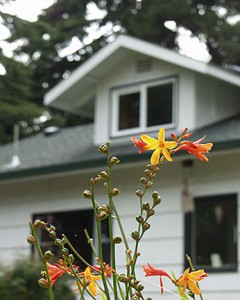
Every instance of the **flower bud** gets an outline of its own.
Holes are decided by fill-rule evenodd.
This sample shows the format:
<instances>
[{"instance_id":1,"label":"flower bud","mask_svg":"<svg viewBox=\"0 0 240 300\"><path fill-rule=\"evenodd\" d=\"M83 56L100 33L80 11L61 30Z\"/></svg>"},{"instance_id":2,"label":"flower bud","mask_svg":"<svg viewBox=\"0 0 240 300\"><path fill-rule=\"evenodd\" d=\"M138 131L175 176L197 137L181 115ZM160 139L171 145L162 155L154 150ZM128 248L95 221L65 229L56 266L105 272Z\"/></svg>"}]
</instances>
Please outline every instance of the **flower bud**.
<instances>
[{"instance_id":1,"label":"flower bud","mask_svg":"<svg viewBox=\"0 0 240 300\"><path fill-rule=\"evenodd\" d=\"M161 203L161 197L157 196L159 197L153 199L153 206L156 206Z\"/></svg>"},{"instance_id":2,"label":"flower bud","mask_svg":"<svg viewBox=\"0 0 240 300\"><path fill-rule=\"evenodd\" d=\"M105 179L108 179L109 177L108 173L105 171L101 171L100 174L101 177Z\"/></svg>"},{"instance_id":3,"label":"flower bud","mask_svg":"<svg viewBox=\"0 0 240 300\"><path fill-rule=\"evenodd\" d=\"M149 181L146 185L147 188L149 188L153 186L153 182L151 181Z\"/></svg>"},{"instance_id":4,"label":"flower bud","mask_svg":"<svg viewBox=\"0 0 240 300\"><path fill-rule=\"evenodd\" d=\"M143 177L141 178L140 179L141 183L143 184L147 184L148 182L147 178Z\"/></svg>"},{"instance_id":5,"label":"flower bud","mask_svg":"<svg viewBox=\"0 0 240 300\"><path fill-rule=\"evenodd\" d=\"M142 291L144 288L144 286L140 284L137 286L137 291Z\"/></svg>"},{"instance_id":6,"label":"flower bud","mask_svg":"<svg viewBox=\"0 0 240 300\"><path fill-rule=\"evenodd\" d=\"M74 261L74 256L71 254L70 253L69 257L71 261L72 264Z\"/></svg>"},{"instance_id":7,"label":"flower bud","mask_svg":"<svg viewBox=\"0 0 240 300\"><path fill-rule=\"evenodd\" d=\"M108 206L104 204L104 205L99 206L97 209L98 213L102 212L103 211L109 214L110 210L109 212L109 207Z\"/></svg>"},{"instance_id":8,"label":"flower bud","mask_svg":"<svg viewBox=\"0 0 240 300\"><path fill-rule=\"evenodd\" d=\"M43 288L48 288L48 281L46 279L42 278L41 277L38 281L38 285Z\"/></svg>"},{"instance_id":9,"label":"flower bud","mask_svg":"<svg viewBox=\"0 0 240 300\"><path fill-rule=\"evenodd\" d=\"M44 254L43 258L44 258L45 261L49 261L54 255L53 254L50 250L47 250Z\"/></svg>"},{"instance_id":10,"label":"flower bud","mask_svg":"<svg viewBox=\"0 0 240 300\"><path fill-rule=\"evenodd\" d=\"M110 159L110 163L111 165L115 165L120 163L120 160L116 157L115 156Z\"/></svg>"},{"instance_id":11,"label":"flower bud","mask_svg":"<svg viewBox=\"0 0 240 300\"><path fill-rule=\"evenodd\" d=\"M140 240L139 239L140 234L139 233L138 231L135 231L131 233L131 237L136 241Z\"/></svg>"},{"instance_id":12,"label":"flower bud","mask_svg":"<svg viewBox=\"0 0 240 300\"><path fill-rule=\"evenodd\" d=\"M122 238L119 236L117 236L113 238L113 243L116 244L120 244L122 242Z\"/></svg>"},{"instance_id":13,"label":"flower bud","mask_svg":"<svg viewBox=\"0 0 240 300\"><path fill-rule=\"evenodd\" d=\"M42 223L41 220L37 220L39 219L35 220L33 226L34 228L38 228L41 227Z\"/></svg>"},{"instance_id":14,"label":"flower bud","mask_svg":"<svg viewBox=\"0 0 240 300\"><path fill-rule=\"evenodd\" d=\"M101 221L105 220L108 216L110 214L108 214L104 211L100 211L102 212L98 213L97 217L99 221Z\"/></svg>"},{"instance_id":15,"label":"flower bud","mask_svg":"<svg viewBox=\"0 0 240 300\"><path fill-rule=\"evenodd\" d=\"M91 199L93 195L92 194L89 190L85 190L82 195L84 197L82 198Z\"/></svg>"},{"instance_id":16,"label":"flower bud","mask_svg":"<svg viewBox=\"0 0 240 300\"><path fill-rule=\"evenodd\" d=\"M155 212L153 209L149 209L147 212L147 216L148 218L156 213Z\"/></svg>"},{"instance_id":17,"label":"flower bud","mask_svg":"<svg viewBox=\"0 0 240 300\"><path fill-rule=\"evenodd\" d=\"M67 248L63 248L61 251L62 254L66 256L69 256L69 250Z\"/></svg>"},{"instance_id":18,"label":"flower bud","mask_svg":"<svg viewBox=\"0 0 240 300\"><path fill-rule=\"evenodd\" d=\"M146 203L143 203L143 208L146 212L147 211L150 209L150 204L148 202L144 202Z\"/></svg>"},{"instance_id":19,"label":"flower bud","mask_svg":"<svg viewBox=\"0 0 240 300\"><path fill-rule=\"evenodd\" d=\"M150 224L148 222L144 222L142 226L144 232L150 228Z\"/></svg>"},{"instance_id":20,"label":"flower bud","mask_svg":"<svg viewBox=\"0 0 240 300\"><path fill-rule=\"evenodd\" d=\"M110 195L113 196L118 196L120 194L120 190L118 188L114 188L110 191Z\"/></svg>"},{"instance_id":21,"label":"flower bud","mask_svg":"<svg viewBox=\"0 0 240 300\"><path fill-rule=\"evenodd\" d=\"M32 245L36 244L36 240L34 236L32 235L28 235L27 238L27 242Z\"/></svg>"},{"instance_id":22,"label":"flower bud","mask_svg":"<svg viewBox=\"0 0 240 300\"><path fill-rule=\"evenodd\" d=\"M144 222L144 218L140 215L136 216L136 219L138 223L142 224Z\"/></svg>"},{"instance_id":23,"label":"flower bud","mask_svg":"<svg viewBox=\"0 0 240 300\"><path fill-rule=\"evenodd\" d=\"M49 237L53 239L57 238L56 237L56 232L54 231L50 231L49 233Z\"/></svg>"},{"instance_id":24,"label":"flower bud","mask_svg":"<svg viewBox=\"0 0 240 300\"><path fill-rule=\"evenodd\" d=\"M136 194L138 197L142 197L143 196L143 192L141 190L137 190L136 193Z\"/></svg>"},{"instance_id":25,"label":"flower bud","mask_svg":"<svg viewBox=\"0 0 240 300\"><path fill-rule=\"evenodd\" d=\"M103 153L107 153L108 151L108 147L105 145L103 144L98 147L98 152Z\"/></svg>"},{"instance_id":26,"label":"flower bud","mask_svg":"<svg viewBox=\"0 0 240 300\"><path fill-rule=\"evenodd\" d=\"M148 169L145 169L144 172L147 177L150 177L151 173L152 172Z\"/></svg>"}]
</instances>

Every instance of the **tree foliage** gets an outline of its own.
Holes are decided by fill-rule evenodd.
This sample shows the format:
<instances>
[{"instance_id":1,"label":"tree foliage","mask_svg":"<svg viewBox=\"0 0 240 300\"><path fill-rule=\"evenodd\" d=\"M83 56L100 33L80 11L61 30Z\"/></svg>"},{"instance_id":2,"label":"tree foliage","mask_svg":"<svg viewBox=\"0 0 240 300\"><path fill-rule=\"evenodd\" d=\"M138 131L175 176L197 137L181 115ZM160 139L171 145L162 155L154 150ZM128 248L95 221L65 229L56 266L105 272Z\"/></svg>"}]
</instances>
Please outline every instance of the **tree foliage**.
<instances>
[{"instance_id":1,"label":"tree foliage","mask_svg":"<svg viewBox=\"0 0 240 300\"><path fill-rule=\"evenodd\" d=\"M0 60L7 68L7 74L1 85L2 91L0 96L5 106L21 102L22 107L26 105L25 115L19 112L19 119L26 119L29 111L33 111L33 118L38 112L35 106L42 105L43 95L61 80L68 77L71 72L94 53L111 41L118 35L124 33L149 41L174 50L179 51L178 37L182 29L188 30L189 36L198 38L206 44L211 57L211 63L223 66L240 65L240 45L239 41L240 21L233 22L234 18L239 20L240 10L240 2L236 0L167 0L80 0L58 0L41 14L36 22L30 23L13 16L2 14L3 23L12 31L8 42L21 41L21 45L14 50L14 58L19 60L22 56L27 57L27 61L24 65L1 56ZM82 117L76 118L65 114L57 112L58 121L62 118L61 124L65 126L71 123L80 122L88 122L89 120ZM78 41L79 47L69 54L63 54L67 47L72 44L73 40ZM101 18L97 15L90 18L89 9L94 5L102 14ZM166 25L166 21L172 21L175 27L170 30ZM8 108L3 108L0 112L0 122L4 119L3 115ZM9 120L15 121L16 113L9 112ZM96 34L93 38L89 33L94 27ZM56 114L53 110L52 115ZM18 102L14 99L18 98Z\"/></svg>"}]
</instances>

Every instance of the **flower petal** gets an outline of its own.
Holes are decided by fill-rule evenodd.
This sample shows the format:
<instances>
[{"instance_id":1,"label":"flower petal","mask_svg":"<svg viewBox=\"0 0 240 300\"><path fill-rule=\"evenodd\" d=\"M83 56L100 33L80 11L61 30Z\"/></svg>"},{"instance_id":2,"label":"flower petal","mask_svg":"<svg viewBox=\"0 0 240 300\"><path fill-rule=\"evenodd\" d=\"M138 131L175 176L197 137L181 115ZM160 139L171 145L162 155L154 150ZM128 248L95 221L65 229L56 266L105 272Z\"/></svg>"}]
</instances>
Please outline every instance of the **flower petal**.
<instances>
[{"instance_id":1,"label":"flower petal","mask_svg":"<svg viewBox=\"0 0 240 300\"><path fill-rule=\"evenodd\" d=\"M158 135L158 140L161 141L165 141L165 129L164 128L160 128Z\"/></svg>"},{"instance_id":2,"label":"flower petal","mask_svg":"<svg viewBox=\"0 0 240 300\"><path fill-rule=\"evenodd\" d=\"M151 161L150 159L152 165L155 165L159 162L160 154L162 150L162 149L158 147L152 154L151 159Z\"/></svg>"},{"instance_id":3,"label":"flower petal","mask_svg":"<svg viewBox=\"0 0 240 300\"><path fill-rule=\"evenodd\" d=\"M164 157L169 161L173 161L173 160L168 151L166 147L163 147L162 150Z\"/></svg>"}]
</instances>

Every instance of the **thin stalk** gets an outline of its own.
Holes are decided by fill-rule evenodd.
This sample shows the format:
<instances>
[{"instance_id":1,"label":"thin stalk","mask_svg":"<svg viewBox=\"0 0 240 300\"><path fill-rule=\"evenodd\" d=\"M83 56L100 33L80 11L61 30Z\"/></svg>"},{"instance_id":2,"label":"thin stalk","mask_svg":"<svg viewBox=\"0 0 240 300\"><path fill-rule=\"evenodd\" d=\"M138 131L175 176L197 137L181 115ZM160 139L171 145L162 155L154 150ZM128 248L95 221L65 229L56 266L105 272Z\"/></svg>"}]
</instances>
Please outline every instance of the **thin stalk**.
<instances>
[{"instance_id":1,"label":"thin stalk","mask_svg":"<svg viewBox=\"0 0 240 300\"><path fill-rule=\"evenodd\" d=\"M111 299L110 297L108 288L107 283L109 284L109 282L105 276L104 273L104 268L102 264L100 264L101 268L101 275L103 283L105 290L106 291L104 291L107 298L108 299L110 300ZM89 235L86 229L85 228L84 232L86 236L88 242L95 257L95 258L98 257L97 252ZM96 271L100 272L97 270L96 270Z\"/></svg>"},{"instance_id":2,"label":"thin stalk","mask_svg":"<svg viewBox=\"0 0 240 300\"><path fill-rule=\"evenodd\" d=\"M47 265L47 263L44 258L41 248L39 244L37 234L35 228L33 226L32 222L30 222L30 227L33 235L36 242L35 246L37 250L39 256L43 264L47 279L48 283L48 287L47 287L49 299L52 300L54 300L54 297L51 284L51 281Z\"/></svg>"},{"instance_id":3,"label":"thin stalk","mask_svg":"<svg viewBox=\"0 0 240 300\"><path fill-rule=\"evenodd\" d=\"M111 250L111 265L114 270L116 270L116 264L115 249L115 245L113 241L113 227L112 214L114 210L113 209L113 204L112 195L110 194L111 188L111 166L109 150L109 143L108 145L108 150L106 154L107 163L108 169L108 177L106 181L107 185L107 190L108 194L109 204L110 213L108 217L109 225L110 246ZM113 281L114 295L114 299L116 300L118 299L117 292L117 285L116 278L117 277L113 276Z\"/></svg>"},{"instance_id":4,"label":"thin stalk","mask_svg":"<svg viewBox=\"0 0 240 300\"><path fill-rule=\"evenodd\" d=\"M91 267L91 265L79 254L73 246L68 239L65 234L62 234L62 235L64 239L68 245L69 247L78 259L83 262L86 266Z\"/></svg>"}]
</instances>

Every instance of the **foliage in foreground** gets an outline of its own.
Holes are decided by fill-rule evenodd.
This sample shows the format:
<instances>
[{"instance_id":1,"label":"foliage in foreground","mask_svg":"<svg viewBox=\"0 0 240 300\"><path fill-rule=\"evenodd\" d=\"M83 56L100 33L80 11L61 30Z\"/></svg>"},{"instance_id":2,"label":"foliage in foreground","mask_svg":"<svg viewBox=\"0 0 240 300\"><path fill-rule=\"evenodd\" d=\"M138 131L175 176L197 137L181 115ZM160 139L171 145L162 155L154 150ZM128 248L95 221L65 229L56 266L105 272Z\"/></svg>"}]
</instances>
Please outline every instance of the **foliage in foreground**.
<instances>
[{"instance_id":1,"label":"foliage in foreground","mask_svg":"<svg viewBox=\"0 0 240 300\"><path fill-rule=\"evenodd\" d=\"M41 273L41 266L38 262L31 260L18 260L12 268L1 267L0 284L0 300L27 300L31 299L38 300L47 300L48 298L47 290L39 288L37 281ZM54 291L56 296L56 299L61 300L71 300L75 299L74 295L64 279L64 278L59 279L59 284L54 287Z\"/></svg>"}]
</instances>

